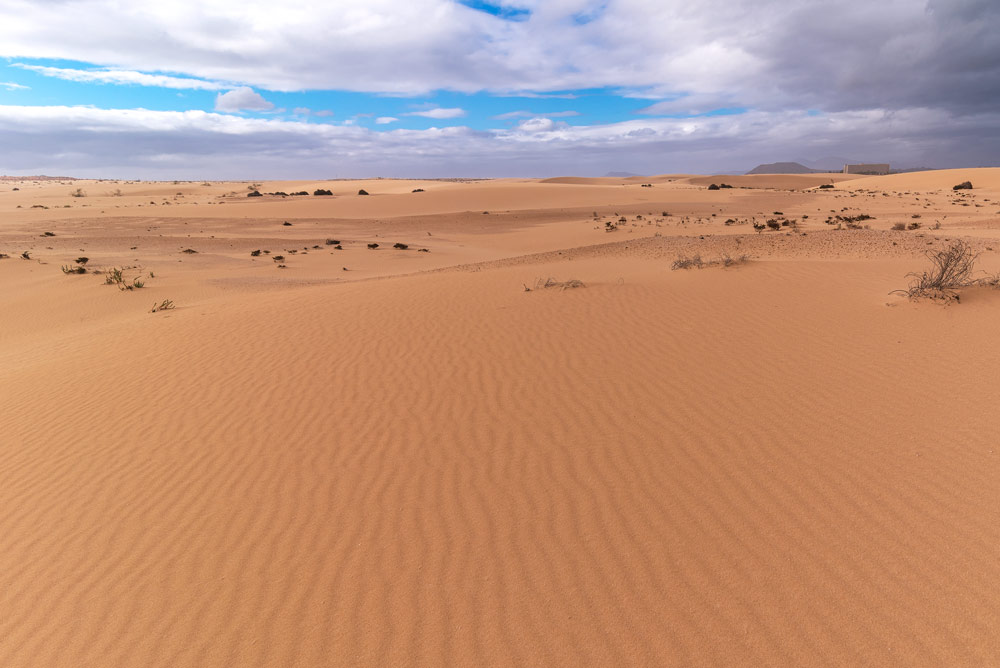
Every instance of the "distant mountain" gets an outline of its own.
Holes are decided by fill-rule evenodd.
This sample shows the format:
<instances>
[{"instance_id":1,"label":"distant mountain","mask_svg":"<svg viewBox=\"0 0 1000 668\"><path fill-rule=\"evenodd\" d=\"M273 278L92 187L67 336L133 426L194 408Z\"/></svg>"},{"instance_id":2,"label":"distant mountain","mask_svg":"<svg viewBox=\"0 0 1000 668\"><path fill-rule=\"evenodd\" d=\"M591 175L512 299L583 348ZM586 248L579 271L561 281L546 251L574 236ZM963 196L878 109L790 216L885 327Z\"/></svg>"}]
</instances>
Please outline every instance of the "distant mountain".
<instances>
[{"instance_id":1,"label":"distant mountain","mask_svg":"<svg viewBox=\"0 0 1000 668\"><path fill-rule=\"evenodd\" d=\"M826 171L842 171L844 164L858 164L864 162L851 158L847 158L839 156L828 156L813 160L797 159L798 162L812 169Z\"/></svg>"},{"instance_id":2,"label":"distant mountain","mask_svg":"<svg viewBox=\"0 0 1000 668\"><path fill-rule=\"evenodd\" d=\"M759 165L746 173L750 175L759 174L805 174L818 172L827 170L818 170L807 167L797 162L778 162L774 163Z\"/></svg>"},{"instance_id":3,"label":"distant mountain","mask_svg":"<svg viewBox=\"0 0 1000 668\"><path fill-rule=\"evenodd\" d=\"M613 178L626 178L638 176L642 176L641 175L628 172L617 172L613 171L605 174L604 177Z\"/></svg>"}]
</instances>

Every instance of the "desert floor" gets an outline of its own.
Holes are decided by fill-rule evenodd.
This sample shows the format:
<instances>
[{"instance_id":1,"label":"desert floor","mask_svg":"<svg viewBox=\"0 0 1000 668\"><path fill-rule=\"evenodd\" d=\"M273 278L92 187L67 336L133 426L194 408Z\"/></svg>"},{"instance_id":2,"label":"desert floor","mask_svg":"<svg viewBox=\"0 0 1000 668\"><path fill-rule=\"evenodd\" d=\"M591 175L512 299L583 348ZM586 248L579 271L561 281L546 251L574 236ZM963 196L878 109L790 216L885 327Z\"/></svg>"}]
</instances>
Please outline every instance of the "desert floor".
<instances>
[{"instance_id":1,"label":"desert floor","mask_svg":"<svg viewBox=\"0 0 1000 668\"><path fill-rule=\"evenodd\" d=\"M905 299L906 273L930 267L923 254L963 237L980 253L977 269L1000 272L1000 168L867 177L832 175L456 181L373 180L260 183L260 192L332 190L335 196L247 197L248 182L0 181L0 352L0 666L14 667L399 666L1000 666L1000 289L969 288L952 304ZM746 263L672 271L675 259L749 256ZM105 284L108 270L122 267L124 280L144 283L132 291ZM848 229L827 217L860 215L869 229ZM751 223L784 218L796 224L757 232ZM87 274L62 273L85 256ZM976 188L954 193L951 186L968 178Z\"/></svg>"}]
</instances>

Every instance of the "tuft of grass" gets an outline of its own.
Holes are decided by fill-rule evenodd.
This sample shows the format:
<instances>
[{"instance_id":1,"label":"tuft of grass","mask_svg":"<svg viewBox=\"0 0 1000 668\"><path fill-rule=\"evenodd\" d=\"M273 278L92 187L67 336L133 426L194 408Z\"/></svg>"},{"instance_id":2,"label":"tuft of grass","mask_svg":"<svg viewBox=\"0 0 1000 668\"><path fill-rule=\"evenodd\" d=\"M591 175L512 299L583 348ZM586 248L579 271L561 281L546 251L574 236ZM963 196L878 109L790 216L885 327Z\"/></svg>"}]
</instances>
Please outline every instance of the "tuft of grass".
<instances>
[{"instance_id":1,"label":"tuft of grass","mask_svg":"<svg viewBox=\"0 0 1000 668\"><path fill-rule=\"evenodd\" d=\"M62 265L61 269L64 274L86 274L87 272L86 268L82 266Z\"/></svg>"},{"instance_id":2,"label":"tuft of grass","mask_svg":"<svg viewBox=\"0 0 1000 668\"><path fill-rule=\"evenodd\" d=\"M168 299L164 299L158 304L154 304L153 308L151 309L151 313L155 313L159 311L170 310L175 308L173 301Z\"/></svg>"}]
</instances>

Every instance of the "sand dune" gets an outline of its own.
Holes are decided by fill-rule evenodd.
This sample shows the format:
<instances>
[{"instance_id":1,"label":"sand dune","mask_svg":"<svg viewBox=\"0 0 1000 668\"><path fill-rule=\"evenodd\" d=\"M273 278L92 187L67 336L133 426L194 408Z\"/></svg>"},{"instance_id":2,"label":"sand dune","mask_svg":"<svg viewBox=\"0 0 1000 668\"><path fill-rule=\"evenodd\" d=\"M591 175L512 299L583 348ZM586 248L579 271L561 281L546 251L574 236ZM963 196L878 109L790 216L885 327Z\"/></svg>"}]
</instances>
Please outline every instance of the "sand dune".
<instances>
[{"instance_id":1,"label":"sand dune","mask_svg":"<svg viewBox=\"0 0 1000 668\"><path fill-rule=\"evenodd\" d=\"M965 290L960 304L913 303L890 293L924 263L922 251L971 236L984 270L1000 271L1000 232L990 232L998 208L986 189L968 195L981 207L955 205L951 191L905 198L893 192L954 174L887 177L876 193L758 189L710 193L682 181L647 187L532 182L427 183L423 194L398 181L368 201L249 201L224 194L247 184L186 185L170 210L82 208L63 184L30 186L52 209L16 209L25 193L0 186L0 282L0 532L0 666L72 666L779 665L982 666L1000 662L1000 604L995 597L1000 420L993 401L1000 355L994 343L1000 291ZM99 268L127 264L147 285L123 293L93 274L64 276L59 268L83 253ZM673 258L752 255L737 267L671 271ZM842 210L873 214L869 230L836 230L823 219ZM797 229L756 233L747 221L776 216L797 219ZM546 277L581 280L585 288L524 290ZM122 183L120 200L144 197L161 186ZM888 229L899 220L926 224L908 233ZM993 169L963 177L990 187ZM174 310L148 312L161 299L174 299ZM249 252L264 246L287 265ZM329 234L341 235L341 252L324 244Z\"/></svg>"}]
</instances>

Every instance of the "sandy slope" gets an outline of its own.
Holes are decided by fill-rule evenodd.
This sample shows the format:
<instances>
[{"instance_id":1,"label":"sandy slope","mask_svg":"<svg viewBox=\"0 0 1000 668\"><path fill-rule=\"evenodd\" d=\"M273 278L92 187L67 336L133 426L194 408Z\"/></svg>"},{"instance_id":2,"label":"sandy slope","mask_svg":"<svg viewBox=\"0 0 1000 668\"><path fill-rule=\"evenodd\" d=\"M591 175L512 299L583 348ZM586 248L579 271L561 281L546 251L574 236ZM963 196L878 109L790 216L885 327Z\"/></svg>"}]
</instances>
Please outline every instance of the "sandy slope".
<instances>
[{"instance_id":1,"label":"sandy slope","mask_svg":"<svg viewBox=\"0 0 1000 668\"><path fill-rule=\"evenodd\" d=\"M759 189L710 192L681 181L653 187L518 182L425 184L425 194L396 181L369 205L348 194L325 203L225 196L246 184L163 186L191 191L165 215L137 205L155 185L121 184L135 204L113 215L71 200L63 184L0 186L0 283L0 536L0 666L768 665L982 666L999 663L1000 417L995 409L999 291L969 290L952 306L910 302L887 294L923 265L921 251L973 235L983 269L1000 270L997 172L977 169L967 207L924 174L866 179L865 193ZM121 293L94 275L64 276L58 268L84 252L97 266L136 264L148 283L142 290ZM727 252L757 258L735 268L670 271L674 257ZM724 216L763 219L777 210L800 219L799 231L756 234L748 224L723 225ZM822 219L842 209L872 213L871 230L832 230ZM523 290L548 277L583 280L585 288ZM366 249L371 240L421 243L430 253L386 248ZM49 209L15 209L25 191L54 205ZM284 255L286 267L248 252L261 246ZM903 220L927 223L913 232L886 231ZM407 211L407 203L438 188L442 195ZM167 297L177 309L149 314L149 305ZM328 234L342 235L342 252L325 246Z\"/></svg>"}]
</instances>

